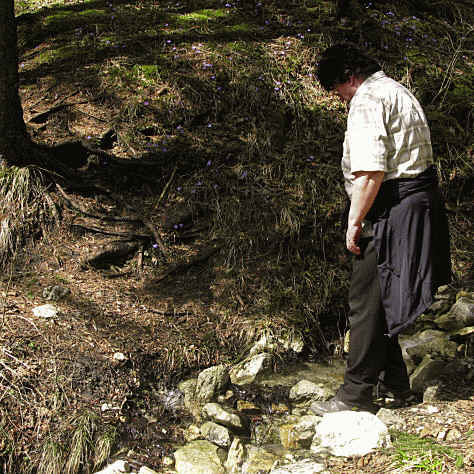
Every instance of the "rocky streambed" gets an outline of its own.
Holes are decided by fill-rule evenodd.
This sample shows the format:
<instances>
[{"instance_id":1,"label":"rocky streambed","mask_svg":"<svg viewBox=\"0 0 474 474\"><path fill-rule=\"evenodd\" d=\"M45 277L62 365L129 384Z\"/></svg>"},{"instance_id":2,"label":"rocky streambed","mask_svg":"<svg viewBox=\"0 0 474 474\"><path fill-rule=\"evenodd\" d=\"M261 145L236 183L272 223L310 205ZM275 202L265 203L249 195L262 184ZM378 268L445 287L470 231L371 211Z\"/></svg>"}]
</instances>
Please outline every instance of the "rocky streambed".
<instances>
[{"instance_id":1,"label":"rocky streambed","mask_svg":"<svg viewBox=\"0 0 474 474\"><path fill-rule=\"evenodd\" d=\"M160 472L183 474L278 474L291 473L342 472L333 459L361 457L391 446L390 429L409 429L423 436L431 436L439 441L460 441L472 431L473 398L472 389L463 400L453 400L449 384L461 379L468 388L474 376L473 350L474 326L474 296L472 292L453 293L447 286L438 292L436 303L419 320L409 333L400 338L413 389L419 396L419 403L413 406L394 409L394 399L377 400L381 407L376 415L365 412L342 412L321 417L313 414L310 407L313 400L324 400L332 397L342 381L345 366L342 358L316 363L303 362L289 366L279 374L269 372L277 345L298 353L304 347L301 339L263 337L256 343L245 360L231 367L220 365L203 370L197 377L181 382L175 391L163 391L163 396L173 400L174 407L190 414L190 420L184 430L185 443L176 447L172 456L163 456ZM153 473L146 465L135 469L123 460L119 460L99 472L106 474L125 472ZM473 461L468 455L466 462Z\"/></svg>"}]
</instances>

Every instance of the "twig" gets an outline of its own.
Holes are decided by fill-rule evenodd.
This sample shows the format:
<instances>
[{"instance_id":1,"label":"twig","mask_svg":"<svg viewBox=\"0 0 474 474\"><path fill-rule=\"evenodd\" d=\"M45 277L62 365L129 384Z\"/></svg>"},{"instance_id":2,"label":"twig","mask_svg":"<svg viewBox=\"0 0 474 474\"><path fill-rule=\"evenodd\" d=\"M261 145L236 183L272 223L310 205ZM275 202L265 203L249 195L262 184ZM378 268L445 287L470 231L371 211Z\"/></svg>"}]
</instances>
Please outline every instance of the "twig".
<instances>
[{"instance_id":1,"label":"twig","mask_svg":"<svg viewBox=\"0 0 474 474\"><path fill-rule=\"evenodd\" d=\"M115 232L107 231L103 229L95 227L92 227L74 223L75 224L71 224L71 227L77 227L85 230L89 232L98 233L105 235L115 236L122 237L132 240L140 239L141 240L150 240L150 235L146 234L138 234L122 232Z\"/></svg>"},{"instance_id":2,"label":"twig","mask_svg":"<svg viewBox=\"0 0 474 474\"><path fill-rule=\"evenodd\" d=\"M155 207L155 210L159 206L162 200L166 194L174 178L175 174L177 170L177 165L176 165L173 170L171 176L163 189L154 207Z\"/></svg>"}]
</instances>

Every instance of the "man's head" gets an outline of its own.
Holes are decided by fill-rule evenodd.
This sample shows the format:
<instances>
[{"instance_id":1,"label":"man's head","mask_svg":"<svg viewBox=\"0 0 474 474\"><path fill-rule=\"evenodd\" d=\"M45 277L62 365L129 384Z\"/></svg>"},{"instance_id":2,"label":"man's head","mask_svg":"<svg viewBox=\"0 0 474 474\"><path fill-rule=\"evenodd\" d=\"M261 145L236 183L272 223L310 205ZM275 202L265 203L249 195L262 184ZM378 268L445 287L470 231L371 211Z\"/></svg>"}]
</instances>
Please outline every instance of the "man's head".
<instances>
[{"instance_id":1,"label":"man's head","mask_svg":"<svg viewBox=\"0 0 474 474\"><path fill-rule=\"evenodd\" d=\"M381 69L379 63L370 57L356 46L351 43L340 43L329 48L324 51L320 60L316 74L323 88L329 91L335 90L338 96L347 101L351 99L355 91L362 81L372 74Z\"/></svg>"}]
</instances>

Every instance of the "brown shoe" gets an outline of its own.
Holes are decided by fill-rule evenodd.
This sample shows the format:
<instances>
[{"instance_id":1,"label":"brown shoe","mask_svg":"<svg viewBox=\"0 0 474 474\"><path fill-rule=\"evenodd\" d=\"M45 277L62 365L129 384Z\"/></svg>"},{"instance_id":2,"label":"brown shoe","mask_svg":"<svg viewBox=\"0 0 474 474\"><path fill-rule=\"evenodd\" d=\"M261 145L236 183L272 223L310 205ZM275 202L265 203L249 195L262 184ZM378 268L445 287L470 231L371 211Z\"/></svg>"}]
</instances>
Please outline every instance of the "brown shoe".
<instances>
[{"instance_id":1,"label":"brown shoe","mask_svg":"<svg viewBox=\"0 0 474 474\"><path fill-rule=\"evenodd\" d=\"M323 415L327 413L333 413L343 411L367 411L372 413L375 411L375 407L372 404L368 403L357 405L350 405L340 400L334 397L326 401L318 401L311 403L310 410L317 415Z\"/></svg>"}]
</instances>

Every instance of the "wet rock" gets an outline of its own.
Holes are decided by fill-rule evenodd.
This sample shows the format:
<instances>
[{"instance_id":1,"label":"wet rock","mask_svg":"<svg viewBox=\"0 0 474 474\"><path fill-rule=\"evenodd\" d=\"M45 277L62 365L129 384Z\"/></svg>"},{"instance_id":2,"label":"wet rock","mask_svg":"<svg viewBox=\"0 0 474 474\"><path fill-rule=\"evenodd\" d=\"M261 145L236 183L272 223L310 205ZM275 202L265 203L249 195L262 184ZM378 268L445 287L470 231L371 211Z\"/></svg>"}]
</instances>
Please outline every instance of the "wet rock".
<instances>
[{"instance_id":1,"label":"wet rock","mask_svg":"<svg viewBox=\"0 0 474 474\"><path fill-rule=\"evenodd\" d=\"M206 440L198 440L190 443L179 449L174 453L175 461L175 468L178 474L225 474L225 470L223 464L226 458L226 454L224 450Z\"/></svg>"},{"instance_id":2,"label":"wet rock","mask_svg":"<svg viewBox=\"0 0 474 474\"><path fill-rule=\"evenodd\" d=\"M198 417L199 415L199 403L196 401L195 394L197 383L197 379L189 379L178 384L178 388L184 395L184 405L186 408L193 416Z\"/></svg>"},{"instance_id":3,"label":"wet rock","mask_svg":"<svg viewBox=\"0 0 474 474\"><path fill-rule=\"evenodd\" d=\"M292 333L290 334L277 336L269 334L264 334L254 345L250 350L249 355L252 356L262 353L269 353L285 351L289 351L290 350L298 354L301 353L304 347L304 341L300 334Z\"/></svg>"},{"instance_id":4,"label":"wet rock","mask_svg":"<svg viewBox=\"0 0 474 474\"><path fill-rule=\"evenodd\" d=\"M404 346L408 355L415 361L421 361L427 354L451 357L455 357L457 349L457 344L454 342L449 340L449 336L442 331L428 329L416 334L409 339L404 341Z\"/></svg>"},{"instance_id":5,"label":"wet rock","mask_svg":"<svg viewBox=\"0 0 474 474\"><path fill-rule=\"evenodd\" d=\"M403 429L405 427L405 423L404 419L392 410L385 408L381 408L376 415L387 427L392 428L399 430Z\"/></svg>"},{"instance_id":6,"label":"wet rock","mask_svg":"<svg viewBox=\"0 0 474 474\"><path fill-rule=\"evenodd\" d=\"M271 355L267 353L262 353L248 358L239 364L233 367L230 372L230 378L232 383L238 385L246 385L254 382L258 374L265 370L269 366L272 359Z\"/></svg>"},{"instance_id":7,"label":"wet rock","mask_svg":"<svg viewBox=\"0 0 474 474\"><path fill-rule=\"evenodd\" d=\"M225 409L217 403L208 403L203 408L202 412L205 417L217 423L236 431L238 433L247 433L249 428L249 423L247 418L231 409Z\"/></svg>"},{"instance_id":8,"label":"wet rock","mask_svg":"<svg viewBox=\"0 0 474 474\"><path fill-rule=\"evenodd\" d=\"M444 373L446 362L442 360L437 359L433 359L428 355L426 355L410 377L410 382L412 390L417 393L423 393L425 388L429 383L438 378Z\"/></svg>"},{"instance_id":9,"label":"wet rock","mask_svg":"<svg viewBox=\"0 0 474 474\"><path fill-rule=\"evenodd\" d=\"M474 325L474 300L470 297L461 296L455 303L447 314L441 316L434 321L441 328L449 331L458 330L468 326Z\"/></svg>"},{"instance_id":10,"label":"wet rock","mask_svg":"<svg viewBox=\"0 0 474 474\"><path fill-rule=\"evenodd\" d=\"M317 425L321 420L321 418L313 415L305 415L300 418L294 423L285 424L280 427L280 441L284 448L288 449L309 448L315 433Z\"/></svg>"},{"instance_id":11,"label":"wet rock","mask_svg":"<svg viewBox=\"0 0 474 474\"><path fill-rule=\"evenodd\" d=\"M302 461L296 462L288 464L275 468L270 471L270 474L305 474L326 473L330 473L327 471L324 463L311 460L304 460Z\"/></svg>"},{"instance_id":12,"label":"wet rock","mask_svg":"<svg viewBox=\"0 0 474 474\"><path fill-rule=\"evenodd\" d=\"M49 304L45 304L47 305L43 305L33 308L33 311L32 309L34 315L41 318L48 319L54 318L58 315L59 311L59 310L55 305Z\"/></svg>"},{"instance_id":13,"label":"wet rock","mask_svg":"<svg viewBox=\"0 0 474 474\"><path fill-rule=\"evenodd\" d=\"M223 365L219 365L203 370L198 376L195 391L195 397L198 401L207 402L215 398L218 394L224 390L229 380L229 376L227 368Z\"/></svg>"},{"instance_id":14,"label":"wet rock","mask_svg":"<svg viewBox=\"0 0 474 474\"><path fill-rule=\"evenodd\" d=\"M130 473L131 469L129 465L126 461L120 460L118 460L113 463L108 465L102 470L95 473L96 474L115 474Z\"/></svg>"},{"instance_id":15,"label":"wet rock","mask_svg":"<svg viewBox=\"0 0 474 474\"><path fill-rule=\"evenodd\" d=\"M333 392L329 389L325 387L320 384L317 384L307 380L302 380L291 388L289 396L290 400L295 402L299 402L303 400L311 399L320 400L326 400L333 396Z\"/></svg>"},{"instance_id":16,"label":"wet rock","mask_svg":"<svg viewBox=\"0 0 474 474\"><path fill-rule=\"evenodd\" d=\"M263 448L249 445L247 448L247 458L244 462L242 466L242 474L265 474L270 472L278 458L276 455L268 451Z\"/></svg>"},{"instance_id":17,"label":"wet rock","mask_svg":"<svg viewBox=\"0 0 474 474\"><path fill-rule=\"evenodd\" d=\"M280 430L278 425L270 420L266 420L265 422L256 424L253 426L252 435L256 445L262 445L280 443Z\"/></svg>"},{"instance_id":18,"label":"wet rock","mask_svg":"<svg viewBox=\"0 0 474 474\"><path fill-rule=\"evenodd\" d=\"M53 286L49 286L43 289L42 297L43 296L46 300L57 301L58 301L71 293L70 289L57 285Z\"/></svg>"},{"instance_id":19,"label":"wet rock","mask_svg":"<svg viewBox=\"0 0 474 474\"><path fill-rule=\"evenodd\" d=\"M363 456L376 449L390 446L390 438L387 427L381 420L371 413L363 412L342 411L324 415L317 427L311 450L315 452L325 452L327 449L332 455L349 457L354 456Z\"/></svg>"},{"instance_id":20,"label":"wet rock","mask_svg":"<svg viewBox=\"0 0 474 474\"><path fill-rule=\"evenodd\" d=\"M207 440L221 447L226 448L230 446L232 441L230 431L225 427L217 424L213 422L207 422L201 427L200 431L201 435Z\"/></svg>"},{"instance_id":21,"label":"wet rock","mask_svg":"<svg viewBox=\"0 0 474 474\"><path fill-rule=\"evenodd\" d=\"M246 414L246 415L259 413L261 411L259 407L253 403L249 401L243 400L238 400L237 403L237 410L242 413Z\"/></svg>"},{"instance_id":22,"label":"wet rock","mask_svg":"<svg viewBox=\"0 0 474 474\"><path fill-rule=\"evenodd\" d=\"M229 474L240 474L242 466L246 456L246 449L239 437L235 437L233 440L229 450L227 459L225 463L225 467Z\"/></svg>"}]
</instances>

